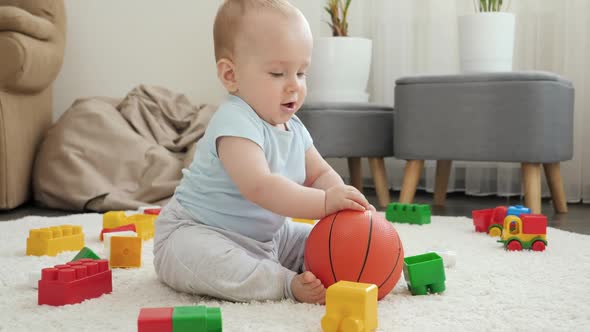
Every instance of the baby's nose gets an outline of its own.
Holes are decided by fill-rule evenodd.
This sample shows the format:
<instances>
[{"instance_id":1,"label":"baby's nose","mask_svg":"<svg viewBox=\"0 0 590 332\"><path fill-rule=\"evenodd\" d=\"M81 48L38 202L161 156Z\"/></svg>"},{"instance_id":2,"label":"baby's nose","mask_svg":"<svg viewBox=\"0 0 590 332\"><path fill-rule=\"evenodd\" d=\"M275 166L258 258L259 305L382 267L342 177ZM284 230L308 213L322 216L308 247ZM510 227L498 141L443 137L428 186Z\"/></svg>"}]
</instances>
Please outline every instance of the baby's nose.
<instances>
[{"instance_id":1,"label":"baby's nose","mask_svg":"<svg viewBox=\"0 0 590 332\"><path fill-rule=\"evenodd\" d=\"M290 91L296 91L300 89L301 87L301 86L298 80L290 80L287 85L287 90Z\"/></svg>"}]
</instances>

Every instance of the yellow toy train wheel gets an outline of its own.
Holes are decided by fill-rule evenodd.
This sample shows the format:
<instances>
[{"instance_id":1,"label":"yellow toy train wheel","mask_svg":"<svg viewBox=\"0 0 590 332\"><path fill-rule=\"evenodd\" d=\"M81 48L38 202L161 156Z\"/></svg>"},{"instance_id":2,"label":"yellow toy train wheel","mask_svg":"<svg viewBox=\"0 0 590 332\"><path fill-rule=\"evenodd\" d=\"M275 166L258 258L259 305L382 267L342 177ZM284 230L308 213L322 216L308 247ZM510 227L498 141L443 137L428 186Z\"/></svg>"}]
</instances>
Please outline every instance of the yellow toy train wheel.
<instances>
[{"instance_id":1,"label":"yellow toy train wheel","mask_svg":"<svg viewBox=\"0 0 590 332\"><path fill-rule=\"evenodd\" d=\"M488 230L488 235L492 237L500 237L502 233L502 228L498 226L491 226Z\"/></svg>"}]
</instances>

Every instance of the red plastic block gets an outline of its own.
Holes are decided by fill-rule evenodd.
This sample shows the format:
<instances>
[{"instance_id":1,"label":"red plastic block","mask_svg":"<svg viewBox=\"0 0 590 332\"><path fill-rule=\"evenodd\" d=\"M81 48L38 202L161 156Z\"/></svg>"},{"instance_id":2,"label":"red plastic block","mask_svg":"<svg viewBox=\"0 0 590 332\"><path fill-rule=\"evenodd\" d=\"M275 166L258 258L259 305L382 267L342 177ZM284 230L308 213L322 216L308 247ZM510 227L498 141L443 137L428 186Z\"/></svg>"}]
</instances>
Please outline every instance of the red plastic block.
<instances>
[{"instance_id":1,"label":"red plastic block","mask_svg":"<svg viewBox=\"0 0 590 332\"><path fill-rule=\"evenodd\" d=\"M546 234L547 222L547 216L540 214L523 214L519 217L521 217L523 224L523 234Z\"/></svg>"},{"instance_id":2,"label":"red plastic block","mask_svg":"<svg viewBox=\"0 0 590 332\"><path fill-rule=\"evenodd\" d=\"M100 241L103 241L104 237L102 236L106 233L117 232L126 231L130 231L137 232L136 229L136 225L134 224L129 224L114 228L103 228L100 234Z\"/></svg>"},{"instance_id":3,"label":"red plastic block","mask_svg":"<svg viewBox=\"0 0 590 332\"><path fill-rule=\"evenodd\" d=\"M173 313L174 308L141 308L138 318L138 332L173 332L173 323L172 319Z\"/></svg>"},{"instance_id":4,"label":"red plastic block","mask_svg":"<svg viewBox=\"0 0 590 332\"><path fill-rule=\"evenodd\" d=\"M46 304L56 306L79 303L85 300L98 297L103 294L112 292L112 272L108 267L108 260L104 259L102 260L82 259L77 261L49 268L42 269L42 275L39 281L38 300L39 305Z\"/></svg>"},{"instance_id":5,"label":"red plastic block","mask_svg":"<svg viewBox=\"0 0 590 332\"><path fill-rule=\"evenodd\" d=\"M145 214L158 215L160 214L161 208L152 208L150 209L145 209L143 213Z\"/></svg>"}]
</instances>

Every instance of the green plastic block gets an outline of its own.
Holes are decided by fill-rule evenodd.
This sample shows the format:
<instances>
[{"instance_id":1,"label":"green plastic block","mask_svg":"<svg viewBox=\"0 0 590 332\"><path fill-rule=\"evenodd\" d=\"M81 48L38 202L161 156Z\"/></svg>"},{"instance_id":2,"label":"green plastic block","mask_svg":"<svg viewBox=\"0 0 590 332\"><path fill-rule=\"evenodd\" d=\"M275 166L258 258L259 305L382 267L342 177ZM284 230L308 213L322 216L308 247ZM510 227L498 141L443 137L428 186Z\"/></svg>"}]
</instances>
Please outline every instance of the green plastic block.
<instances>
[{"instance_id":1,"label":"green plastic block","mask_svg":"<svg viewBox=\"0 0 590 332\"><path fill-rule=\"evenodd\" d=\"M430 293L442 293L445 289L445 280L446 280L442 258L437 254L432 252L420 255L412 256L404 258L404 276L409 290L411 291L412 295L426 295L430 290Z\"/></svg>"},{"instance_id":2,"label":"green plastic block","mask_svg":"<svg viewBox=\"0 0 590 332\"><path fill-rule=\"evenodd\" d=\"M221 312L220 308L214 307L210 307L212 308L207 308L207 331L210 332L221 332L222 330L222 321Z\"/></svg>"},{"instance_id":3,"label":"green plastic block","mask_svg":"<svg viewBox=\"0 0 590 332\"><path fill-rule=\"evenodd\" d=\"M87 247L82 248L80 251L71 261L72 262L82 259L88 258L90 259L94 259L96 260L101 258L96 254L89 248Z\"/></svg>"},{"instance_id":4,"label":"green plastic block","mask_svg":"<svg viewBox=\"0 0 590 332\"><path fill-rule=\"evenodd\" d=\"M413 204L394 203L390 203L387 207L386 212L386 219L391 222L405 223L414 224L429 224L431 220L431 211L429 205Z\"/></svg>"},{"instance_id":5,"label":"green plastic block","mask_svg":"<svg viewBox=\"0 0 590 332\"><path fill-rule=\"evenodd\" d=\"M220 308L208 308L205 306L185 306L183 307L175 307L172 315L173 329L174 332L218 332L222 331L222 324Z\"/></svg>"}]
</instances>

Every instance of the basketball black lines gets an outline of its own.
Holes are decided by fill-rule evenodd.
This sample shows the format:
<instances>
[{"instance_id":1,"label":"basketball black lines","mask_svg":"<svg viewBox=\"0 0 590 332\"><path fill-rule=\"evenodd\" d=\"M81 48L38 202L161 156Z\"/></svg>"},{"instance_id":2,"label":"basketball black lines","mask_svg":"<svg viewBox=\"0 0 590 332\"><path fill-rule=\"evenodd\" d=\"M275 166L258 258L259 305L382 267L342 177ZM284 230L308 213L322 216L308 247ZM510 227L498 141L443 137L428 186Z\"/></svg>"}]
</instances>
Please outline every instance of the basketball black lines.
<instances>
[{"instance_id":1,"label":"basketball black lines","mask_svg":"<svg viewBox=\"0 0 590 332\"><path fill-rule=\"evenodd\" d=\"M359 282L361 278L363 272L369 255L370 245L371 245L372 233L373 221L372 214L373 213L369 212L369 225L368 240L367 247L364 260L359 275L357 279L357 282Z\"/></svg>"},{"instance_id":2,"label":"basketball black lines","mask_svg":"<svg viewBox=\"0 0 590 332\"><path fill-rule=\"evenodd\" d=\"M330 266L334 280L334 283L337 282L337 281L333 265L332 260L331 244L332 240L332 232L335 220L340 212L337 212L334 216L331 222L330 227L329 237L328 242L328 246L329 258Z\"/></svg>"},{"instance_id":3,"label":"basketball black lines","mask_svg":"<svg viewBox=\"0 0 590 332\"><path fill-rule=\"evenodd\" d=\"M389 279L395 270L400 261L400 257L402 249L401 242L401 238L400 240L399 235L396 231L397 240L398 239L397 243L399 243L399 248L396 260L396 262L392 269L385 280L377 287L380 288L389 280Z\"/></svg>"}]
</instances>

